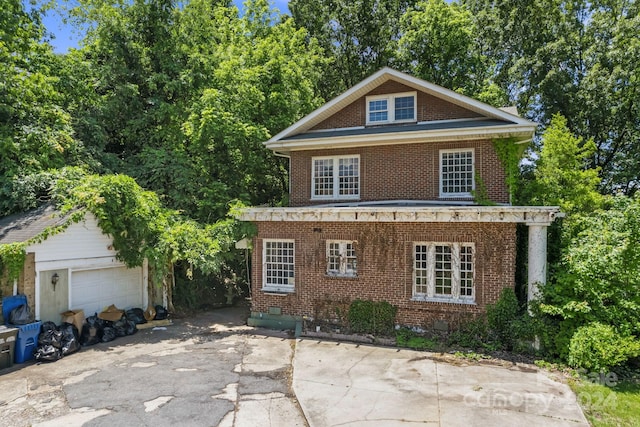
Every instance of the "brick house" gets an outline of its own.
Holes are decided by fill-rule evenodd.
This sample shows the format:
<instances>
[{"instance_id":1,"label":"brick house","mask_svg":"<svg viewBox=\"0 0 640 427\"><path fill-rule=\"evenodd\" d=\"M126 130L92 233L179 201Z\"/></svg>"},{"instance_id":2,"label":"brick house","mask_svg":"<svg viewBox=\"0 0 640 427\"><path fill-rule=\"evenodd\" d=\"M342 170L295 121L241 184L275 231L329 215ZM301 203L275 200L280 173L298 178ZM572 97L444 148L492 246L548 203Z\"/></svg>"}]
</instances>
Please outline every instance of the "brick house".
<instances>
[{"instance_id":1,"label":"brick house","mask_svg":"<svg viewBox=\"0 0 640 427\"><path fill-rule=\"evenodd\" d=\"M251 324L290 326L304 318L332 317L324 308L330 301L347 303L354 299L385 300L398 307L397 324L429 328L435 323L453 324L485 311L488 304L495 303L503 288L514 287L517 223L529 225L529 297L534 297L537 284L546 282L546 229L560 213L557 207L511 207L505 170L494 146L494 140L508 138L511 144L523 144L531 140L537 125L513 114L386 67L298 121L264 144L278 155L290 158L290 207L280 208L248 208L238 218L257 224L257 235L253 238ZM485 200L482 206L475 201L481 186Z\"/></svg>"}]
</instances>

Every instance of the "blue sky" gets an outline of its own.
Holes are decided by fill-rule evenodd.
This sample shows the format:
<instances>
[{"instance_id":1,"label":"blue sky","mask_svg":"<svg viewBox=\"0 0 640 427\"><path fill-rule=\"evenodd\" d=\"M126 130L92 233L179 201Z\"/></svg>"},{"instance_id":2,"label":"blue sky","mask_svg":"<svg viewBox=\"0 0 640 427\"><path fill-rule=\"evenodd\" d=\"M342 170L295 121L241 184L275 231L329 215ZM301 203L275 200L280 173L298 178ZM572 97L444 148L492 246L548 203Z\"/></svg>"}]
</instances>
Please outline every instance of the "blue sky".
<instances>
[{"instance_id":1,"label":"blue sky","mask_svg":"<svg viewBox=\"0 0 640 427\"><path fill-rule=\"evenodd\" d=\"M60 53L66 53L69 48L77 48L79 42L82 38L82 34L80 34L69 25L65 24L60 14L54 11L48 11L43 21L48 33L51 33L56 37L49 41L53 47L55 52ZM283 13L289 13L288 6L288 0L271 0L275 7ZM233 2L240 10L244 0L233 0ZM29 0L23 0L27 9L31 8L28 5Z\"/></svg>"}]
</instances>

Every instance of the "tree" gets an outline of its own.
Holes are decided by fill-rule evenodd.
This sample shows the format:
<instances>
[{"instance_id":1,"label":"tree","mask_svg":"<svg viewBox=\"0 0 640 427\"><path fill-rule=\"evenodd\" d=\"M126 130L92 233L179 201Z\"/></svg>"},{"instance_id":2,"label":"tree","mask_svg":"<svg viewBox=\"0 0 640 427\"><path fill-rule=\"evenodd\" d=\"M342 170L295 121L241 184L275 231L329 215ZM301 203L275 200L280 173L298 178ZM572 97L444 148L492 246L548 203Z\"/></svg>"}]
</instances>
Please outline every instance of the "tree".
<instances>
[{"instance_id":1,"label":"tree","mask_svg":"<svg viewBox=\"0 0 640 427\"><path fill-rule=\"evenodd\" d=\"M544 205L559 206L564 213L570 216L577 213L587 213L601 208L604 200L598 189L600 180L597 169L589 168L591 159L596 149L593 140L584 141L580 138L573 135L567 127L567 120L557 113L552 119L550 124L542 135L542 147L537 154L537 158L529 201L532 205Z\"/></svg>"},{"instance_id":2,"label":"tree","mask_svg":"<svg viewBox=\"0 0 640 427\"><path fill-rule=\"evenodd\" d=\"M50 69L55 67L55 57L49 44L41 42L44 33L37 10L30 14L24 11L22 2L18 0L9 0L0 9L0 74L0 161L0 215L15 211L14 205L11 195L14 178L69 164L77 163L81 145L74 139L71 124L71 118L61 105L62 94L56 88L57 79Z\"/></svg>"},{"instance_id":3,"label":"tree","mask_svg":"<svg viewBox=\"0 0 640 427\"><path fill-rule=\"evenodd\" d=\"M510 94L511 98L527 116L546 125L550 122L554 114L559 113L566 117L568 129L585 140L593 139L596 150L590 161L593 168L599 167L603 190L610 192L621 190L628 194L634 193L640 184L640 166L638 151L635 147L640 137L640 107L637 101L640 90L640 46L637 35L640 31L639 2L622 0L587 2L572 0L561 1L547 0L504 2L485 0L465 0L464 4L473 14L480 39L484 40L482 51L494 59L497 66L495 81Z\"/></svg>"},{"instance_id":4,"label":"tree","mask_svg":"<svg viewBox=\"0 0 640 427\"><path fill-rule=\"evenodd\" d=\"M450 89L459 91L482 100L502 106L507 101L506 96L498 91L496 86L490 84L491 71L489 59L481 54L477 45L475 25L470 12L456 3L448 3L443 0L428 0L419 2L401 17L401 36L399 42L399 54L404 66L411 74Z\"/></svg>"},{"instance_id":5,"label":"tree","mask_svg":"<svg viewBox=\"0 0 640 427\"><path fill-rule=\"evenodd\" d=\"M414 4L416 0L290 0L289 7L296 25L307 29L310 36L316 38L321 46L332 60L323 70L324 77L320 92L325 99L329 99L348 89L384 66L393 66L397 61L397 43L401 35L400 20L404 13Z\"/></svg>"}]
</instances>

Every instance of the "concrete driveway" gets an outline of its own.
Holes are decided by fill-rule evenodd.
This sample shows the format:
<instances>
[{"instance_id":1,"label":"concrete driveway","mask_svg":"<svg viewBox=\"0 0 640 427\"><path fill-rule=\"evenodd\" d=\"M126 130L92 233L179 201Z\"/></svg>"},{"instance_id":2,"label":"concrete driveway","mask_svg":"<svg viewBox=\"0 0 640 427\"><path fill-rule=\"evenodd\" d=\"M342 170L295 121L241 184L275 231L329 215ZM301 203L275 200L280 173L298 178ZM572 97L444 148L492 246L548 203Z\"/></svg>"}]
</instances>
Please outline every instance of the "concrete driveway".
<instances>
[{"instance_id":1,"label":"concrete driveway","mask_svg":"<svg viewBox=\"0 0 640 427\"><path fill-rule=\"evenodd\" d=\"M0 372L0 426L220 426L224 427L283 426L388 426L431 425L499 426L526 423L530 426L589 426L568 387L531 367L505 366L468 363L427 353L307 339L294 339L283 333L245 327L246 312L241 309L222 309L177 321L163 330L143 330L132 336L86 348L55 363L22 365Z\"/></svg>"}]
</instances>

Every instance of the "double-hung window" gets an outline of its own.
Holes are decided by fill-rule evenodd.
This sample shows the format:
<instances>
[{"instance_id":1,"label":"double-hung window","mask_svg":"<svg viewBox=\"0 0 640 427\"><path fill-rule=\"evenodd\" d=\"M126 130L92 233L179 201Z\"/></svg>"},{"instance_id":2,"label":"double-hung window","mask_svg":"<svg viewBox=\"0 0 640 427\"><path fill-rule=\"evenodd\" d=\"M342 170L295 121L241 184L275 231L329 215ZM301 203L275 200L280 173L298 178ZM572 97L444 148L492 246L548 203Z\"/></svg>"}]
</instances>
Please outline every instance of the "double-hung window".
<instances>
[{"instance_id":1,"label":"double-hung window","mask_svg":"<svg viewBox=\"0 0 640 427\"><path fill-rule=\"evenodd\" d=\"M352 241L328 240L326 244L327 260L327 274L333 276L353 277L357 276L357 263L355 247L355 243Z\"/></svg>"},{"instance_id":2,"label":"double-hung window","mask_svg":"<svg viewBox=\"0 0 640 427\"><path fill-rule=\"evenodd\" d=\"M277 239L263 241L263 290L275 292L293 292L295 285L295 244L294 240Z\"/></svg>"},{"instance_id":3,"label":"double-hung window","mask_svg":"<svg viewBox=\"0 0 640 427\"><path fill-rule=\"evenodd\" d=\"M349 156L317 157L312 158L312 199L358 199L360 192L360 160L359 155L353 155Z\"/></svg>"},{"instance_id":4,"label":"double-hung window","mask_svg":"<svg viewBox=\"0 0 640 427\"><path fill-rule=\"evenodd\" d=\"M417 111L416 92L381 95L371 96L366 97L367 114L366 119L366 124L370 125L391 123L412 122L416 121Z\"/></svg>"},{"instance_id":5,"label":"double-hung window","mask_svg":"<svg viewBox=\"0 0 640 427\"><path fill-rule=\"evenodd\" d=\"M472 192L475 188L474 165L474 149L454 149L452 150L440 150L440 197L472 197Z\"/></svg>"},{"instance_id":6,"label":"double-hung window","mask_svg":"<svg viewBox=\"0 0 640 427\"><path fill-rule=\"evenodd\" d=\"M470 243L443 243L423 242L414 244L413 294L413 298L426 300L460 302L473 302L475 298L474 285L474 245Z\"/></svg>"}]
</instances>

